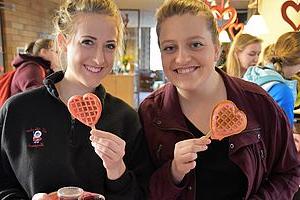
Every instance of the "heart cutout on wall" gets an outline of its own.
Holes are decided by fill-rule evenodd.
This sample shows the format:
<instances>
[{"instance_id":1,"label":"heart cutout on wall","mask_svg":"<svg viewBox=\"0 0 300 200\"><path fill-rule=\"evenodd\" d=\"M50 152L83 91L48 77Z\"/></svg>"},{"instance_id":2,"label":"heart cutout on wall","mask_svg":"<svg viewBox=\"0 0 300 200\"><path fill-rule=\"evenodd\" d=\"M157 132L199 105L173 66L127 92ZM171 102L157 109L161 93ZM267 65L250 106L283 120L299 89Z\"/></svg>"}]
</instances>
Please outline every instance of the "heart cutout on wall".
<instances>
[{"instance_id":1,"label":"heart cutout on wall","mask_svg":"<svg viewBox=\"0 0 300 200\"><path fill-rule=\"evenodd\" d=\"M222 30L226 30L229 26L235 22L237 18L237 11L232 7L228 7L224 9L222 7L218 6L214 6L210 8L215 18L217 19L218 23L218 31L221 32ZM226 19L225 21L224 16L227 15L229 16L229 19Z\"/></svg>"},{"instance_id":2,"label":"heart cutout on wall","mask_svg":"<svg viewBox=\"0 0 300 200\"><path fill-rule=\"evenodd\" d=\"M281 8L281 11L283 19L292 27L294 31L299 31L300 29L300 24L296 25L290 18L287 14L287 9L290 7L294 9L297 13L299 15L300 15L299 10L300 12L300 3L298 3L298 4L293 1L287 1L284 3L283 4Z\"/></svg>"},{"instance_id":3,"label":"heart cutout on wall","mask_svg":"<svg viewBox=\"0 0 300 200\"><path fill-rule=\"evenodd\" d=\"M233 23L235 24L231 24L228 29L229 33L231 37L231 39L234 39L236 35L240 33L242 30L243 32L244 26L244 24L242 23Z\"/></svg>"}]
</instances>

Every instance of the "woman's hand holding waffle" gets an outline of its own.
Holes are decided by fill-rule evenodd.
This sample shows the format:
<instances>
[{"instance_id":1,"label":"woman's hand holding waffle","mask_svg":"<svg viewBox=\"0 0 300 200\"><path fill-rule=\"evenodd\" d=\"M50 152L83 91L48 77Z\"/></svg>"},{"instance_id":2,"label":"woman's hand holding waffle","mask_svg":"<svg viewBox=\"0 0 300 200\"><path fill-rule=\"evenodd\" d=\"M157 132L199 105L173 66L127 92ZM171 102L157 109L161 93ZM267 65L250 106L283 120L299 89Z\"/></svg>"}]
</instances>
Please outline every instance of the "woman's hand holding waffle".
<instances>
[{"instance_id":1,"label":"woman's hand holding waffle","mask_svg":"<svg viewBox=\"0 0 300 200\"><path fill-rule=\"evenodd\" d=\"M113 180L117 179L125 172L126 168L125 163L124 165L123 157L125 154L125 145L126 145L125 141L120 138L117 136L111 133L95 129L92 129L90 138L93 148L94 146L95 151L100 158L101 158L103 162L103 166L106 168L107 174L109 179Z\"/></svg>"},{"instance_id":2,"label":"woman's hand holding waffle","mask_svg":"<svg viewBox=\"0 0 300 200\"><path fill-rule=\"evenodd\" d=\"M208 148L208 144L212 141L208 138L214 139L221 140L226 137L232 136L241 132L246 128L247 124L247 117L242 111L238 109L234 103L228 100L225 100L220 102L215 106L211 115L211 120L210 127L211 129L208 134L200 138L181 141L175 144L174 154L174 158L171 165L171 172L175 183L177 184L181 182L184 177L188 172L196 167L197 152L204 151Z\"/></svg>"},{"instance_id":3,"label":"woman's hand holding waffle","mask_svg":"<svg viewBox=\"0 0 300 200\"><path fill-rule=\"evenodd\" d=\"M196 164L197 152L204 151L209 147L207 145L211 143L211 142L212 141L204 136L203 137L195 139L190 139L181 141L175 144L174 154L174 158L171 165L171 172L173 177L174 183L179 184L187 173L191 170L195 168Z\"/></svg>"},{"instance_id":4,"label":"woman's hand holding waffle","mask_svg":"<svg viewBox=\"0 0 300 200\"><path fill-rule=\"evenodd\" d=\"M126 167L123 161L123 157L125 154L125 141L120 138L114 134L96 129L95 127L101 115L102 110L102 106L101 102L97 96L91 93L88 93L82 96L76 95L71 97L68 102L68 108L73 117L77 119L84 124L92 128L90 137L91 143L95 150L98 156L102 159L103 165L106 169L107 173L109 179L114 180L119 178L125 171Z\"/></svg>"}]
</instances>

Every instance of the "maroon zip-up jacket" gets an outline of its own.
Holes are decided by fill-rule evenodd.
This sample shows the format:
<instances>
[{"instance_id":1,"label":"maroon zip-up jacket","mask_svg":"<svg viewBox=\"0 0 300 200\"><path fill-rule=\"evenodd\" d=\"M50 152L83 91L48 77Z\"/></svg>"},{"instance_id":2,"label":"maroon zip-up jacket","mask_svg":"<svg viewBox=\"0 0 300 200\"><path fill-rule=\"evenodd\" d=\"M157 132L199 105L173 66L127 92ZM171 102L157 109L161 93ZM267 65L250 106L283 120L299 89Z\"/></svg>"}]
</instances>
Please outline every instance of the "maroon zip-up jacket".
<instances>
[{"instance_id":1,"label":"maroon zip-up jacket","mask_svg":"<svg viewBox=\"0 0 300 200\"><path fill-rule=\"evenodd\" d=\"M298 190L300 182L300 164L293 139L292 130L290 127L287 119L283 112L266 92L258 86L237 78L230 77L220 70L215 68L221 75L225 84L227 92L227 98L235 103L239 109L246 113L248 121L247 127L242 133L229 137L229 159L237 165L247 177L248 183L247 190L244 199L277 200L287 200L292 199L294 193ZM172 84L168 83L162 88L153 93L143 101L139 109L139 114L142 122L152 158L156 168L150 182L150 199L171 200L194 200L196 192L196 183L195 170L193 170L186 175L179 187L174 184L172 180L170 167L176 142L194 137L188 130L179 102L177 91ZM214 190L218 193L218 187Z\"/></svg>"}]
</instances>

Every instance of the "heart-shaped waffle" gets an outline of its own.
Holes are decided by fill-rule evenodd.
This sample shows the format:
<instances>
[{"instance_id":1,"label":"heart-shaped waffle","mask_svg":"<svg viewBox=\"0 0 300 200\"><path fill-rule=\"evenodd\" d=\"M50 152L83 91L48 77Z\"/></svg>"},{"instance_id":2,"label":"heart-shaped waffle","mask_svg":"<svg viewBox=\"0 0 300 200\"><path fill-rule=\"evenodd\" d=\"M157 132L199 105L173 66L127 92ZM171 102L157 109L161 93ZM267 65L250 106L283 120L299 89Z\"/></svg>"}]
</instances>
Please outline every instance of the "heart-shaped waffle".
<instances>
[{"instance_id":1,"label":"heart-shaped waffle","mask_svg":"<svg viewBox=\"0 0 300 200\"><path fill-rule=\"evenodd\" d=\"M246 127L247 125L247 118L244 112L238 109L236 105L231 101L227 100L225 100L217 104L213 110L211 117L211 139L216 139L221 140L226 137L242 132Z\"/></svg>"},{"instance_id":2,"label":"heart-shaped waffle","mask_svg":"<svg viewBox=\"0 0 300 200\"><path fill-rule=\"evenodd\" d=\"M95 128L95 125L98 121L100 117L102 110L102 106L101 102L97 96L91 93L88 93L82 96L78 95L76 95L71 97L68 101L68 108L73 117L77 119L84 124L93 128Z\"/></svg>"}]
</instances>

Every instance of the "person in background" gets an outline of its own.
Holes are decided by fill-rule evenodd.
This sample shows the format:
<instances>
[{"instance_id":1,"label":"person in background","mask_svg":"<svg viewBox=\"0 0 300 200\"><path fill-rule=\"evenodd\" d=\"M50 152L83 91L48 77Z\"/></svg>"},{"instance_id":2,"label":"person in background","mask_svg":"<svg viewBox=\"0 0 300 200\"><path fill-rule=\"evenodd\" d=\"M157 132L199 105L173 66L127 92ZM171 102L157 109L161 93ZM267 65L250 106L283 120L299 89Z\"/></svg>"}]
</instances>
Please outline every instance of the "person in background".
<instances>
[{"instance_id":1,"label":"person in background","mask_svg":"<svg viewBox=\"0 0 300 200\"><path fill-rule=\"evenodd\" d=\"M33 49L35 42L36 41L32 41L32 42L26 44L25 47L24 52L27 54L32 55Z\"/></svg>"},{"instance_id":2,"label":"person in background","mask_svg":"<svg viewBox=\"0 0 300 200\"><path fill-rule=\"evenodd\" d=\"M123 101L107 93L101 84L101 80L112 71L113 64L122 43L123 31L123 25L120 13L113 0L84 0L78 1L66 0L57 11L53 20L56 32L57 41L62 59L66 58L66 70L55 72L46 78L42 87L19 94L8 99L0 111L0 128L1 148L0 163L0 199L22 199L47 200L51 196L47 194L66 186L77 186L89 192L100 193L108 200L142 200L147 199L147 184L151 165L145 140L137 112ZM87 93L93 93L98 96L102 104L102 115L93 130L72 117L68 110L67 105L69 98L75 95L83 95Z\"/></svg>"},{"instance_id":3,"label":"person in background","mask_svg":"<svg viewBox=\"0 0 300 200\"><path fill-rule=\"evenodd\" d=\"M57 71L61 70L59 66L59 59L57 51L57 48L54 43L54 40L50 39L38 39L34 44L32 50L32 55L34 56L38 56L42 58L51 62L50 70L49 71L47 75L51 74L55 71Z\"/></svg>"},{"instance_id":4,"label":"person in background","mask_svg":"<svg viewBox=\"0 0 300 200\"><path fill-rule=\"evenodd\" d=\"M266 47L265 48L263 52L263 55L262 62L261 62L257 65L261 66L264 66L273 65L272 62L272 58L274 54L274 48L275 44L270 44Z\"/></svg>"},{"instance_id":5,"label":"person in background","mask_svg":"<svg viewBox=\"0 0 300 200\"><path fill-rule=\"evenodd\" d=\"M241 78L247 69L248 67L252 66L257 65L259 57L261 50L261 46L262 40L256 37L249 34L244 33L240 33L242 34L237 35L234 40L230 47L225 65L224 71L225 71L231 76L233 76Z\"/></svg>"},{"instance_id":6,"label":"person in background","mask_svg":"<svg viewBox=\"0 0 300 200\"><path fill-rule=\"evenodd\" d=\"M39 39L34 42L29 43L25 49L25 54L20 54L12 61L12 65L16 68L16 71L13 78L10 86L11 88L11 95L12 95L31 89L38 87L43 85L43 81L46 76L51 74L55 70L57 69L58 63L58 56L54 49L53 40L47 39Z\"/></svg>"},{"instance_id":7,"label":"person in background","mask_svg":"<svg viewBox=\"0 0 300 200\"><path fill-rule=\"evenodd\" d=\"M156 169L150 180L150 199L171 200L195 200L262 199L266 200L283 199L290 200L298 189L300 181L300 165L292 135L292 130L283 112L262 88L257 85L235 77L231 77L215 66L219 56L220 47L216 22L212 13L208 6L200 0L166 0L157 11L157 25L156 29L161 53L163 69L170 82L147 97L140 105L139 112L152 159ZM238 109L242 110L247 116L247 127L241 133L225 138L221 141L208 139L206 134L211 131L210 122L211 114L216 104L225 100L229 100L235 103Z\"/></svg>"},{"instance_id":8,"label":"person in background","mask_svg":"<svg viewBox=\"0 0 300 200\"><path fill-rule=\"evenodd\" d=\"M298 75L296 75L300 73L296 73L296 74L292 76L292 79L297 81L297 94L296 99L294 105L294 113L291 112L291 110L288 112L290 116L289 118L290 120L291 126L293 126L294 132L293 137L294 135L294 140L296 145L297 151L300 152L300 136L298 128L295 126L296 120L293 118L297 117L294 115L296 109L299 107L300 103L300 92L299 94L300 88L299 90L300 86L299 83L300 79ZM274 56L274 48L275 44L271 44L266 47L265 48L263 52L263 60L259 65L266 69L274 69L274 64L272 63L272 59ZM300 193L298 190L297 194L300 195ZM291 82L294 84L295 84L295 82ZM283 108L286 106L282 106ZM291 105L290 105L291 107L293 106Z\"/></svg>"},{"instance_id":9,"label":"person in background","mask_svg":"<svg viewBox=\"0 0 300 200\"><path fill-rule=\"evenodd\" d=\"M300 71L300 32L288 32L279 37L277 41L274 46L273 53L270 58L271 64L264 66L253 66L248 69L244 75L242 79L253 82L259 85L267 91L284 111L288 118L291 126L293 126L294 122L294 108L295 102L297 95L297 80L290 80L296 73Z\"/></svg>"}]
</instances>

